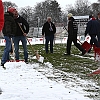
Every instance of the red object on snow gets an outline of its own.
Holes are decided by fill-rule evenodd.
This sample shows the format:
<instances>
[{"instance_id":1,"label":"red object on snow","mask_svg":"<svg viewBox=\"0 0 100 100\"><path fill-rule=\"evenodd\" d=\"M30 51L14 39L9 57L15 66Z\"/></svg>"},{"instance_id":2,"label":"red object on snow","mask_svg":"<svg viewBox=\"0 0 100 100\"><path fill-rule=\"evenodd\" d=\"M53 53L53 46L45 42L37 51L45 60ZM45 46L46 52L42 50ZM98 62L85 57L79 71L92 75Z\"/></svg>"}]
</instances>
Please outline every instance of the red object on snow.
<instances>
[{"instance_id":1,"label":"red object on snow","mask_svg":"<svg viewBox=\"0 0 100 100\"><path fill-rule=\"evenodd\" d=\"M0 33L2 29L4 24L4 10L2 1L0 0Z\"/></svg>"},{"instance_id":2,"label":"red object on snow","mask_svg":"<svg viewBox=\"0 0 100 100\"><path fill-rule=\"evenodd\" d=\"M90 49L91 47L91 45L86 41L83 43L81 43L82 42L78 39L76 39L82 44L82 48L86 50L87 53Z\"/></svg>"},{"instance_id":3,"label":"red object on snow","mask_svg":"<svg viewBox=\"0 0 100 100\"><path fill-rule=\"evenodd\" d=\"M83 47L86 51L87 52L90 50L91 46L86 40L82 45L82 49Z\"/></svg>"},{"instance_id":4,"label":"red object on snow","mask_svg":"<svg viewBox=\"0 0 100 100\"><path fill-rule=\"evenodd\" d=\"M10 61L6 61L9 62L24 62L24 60L8 60Z\"/></svg>"},{"instance_id":5,"label":"red object on snow","mask_svg":"<svg viewBox=\"0 0 100 100\"><path fill-rule=\"evenodd\" d=\"M89 74L89 76L96 75L96 74L100 74L100 68L96 70Z\"/></svg>"},{"instance_id":6,"label":"red object on snow","mask_svg":"<svg viewBox=\"0 0 100 100\"><path fill-rule=\"evenodd\" d=\"M96 61L100 61L100 47L95 47L97 46L93 45L94 55L94 57Z\"/></svg>"}]
</instances>

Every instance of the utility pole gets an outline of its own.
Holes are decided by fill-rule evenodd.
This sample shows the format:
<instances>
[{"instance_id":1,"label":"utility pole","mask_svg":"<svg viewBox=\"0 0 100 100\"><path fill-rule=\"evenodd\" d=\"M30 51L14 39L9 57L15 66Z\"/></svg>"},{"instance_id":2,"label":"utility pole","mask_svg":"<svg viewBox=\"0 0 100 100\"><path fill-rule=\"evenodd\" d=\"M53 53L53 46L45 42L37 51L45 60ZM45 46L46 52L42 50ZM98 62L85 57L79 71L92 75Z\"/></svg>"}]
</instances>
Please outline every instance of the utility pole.
<instances>
[{"instance_id":1,"label":"utility pole","mask_svg":"<svg viewBox=\"0 0 100 100\"><path fill-rule=\"evenodd\" d=\"M39 27L40 19L41 18L37 17L38 21L38 27L37 38L38 38L39 31Z\"/></svg>"}]
</instances>

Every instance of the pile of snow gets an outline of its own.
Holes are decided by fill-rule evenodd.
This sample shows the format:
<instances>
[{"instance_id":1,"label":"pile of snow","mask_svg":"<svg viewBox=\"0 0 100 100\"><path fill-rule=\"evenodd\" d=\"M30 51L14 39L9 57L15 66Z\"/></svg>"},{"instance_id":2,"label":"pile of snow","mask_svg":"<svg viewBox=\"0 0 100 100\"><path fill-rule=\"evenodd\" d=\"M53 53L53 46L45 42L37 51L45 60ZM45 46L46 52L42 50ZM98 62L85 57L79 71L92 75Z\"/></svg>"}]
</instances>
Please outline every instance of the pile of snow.
<instances>
[{"instance_id":1,"label":"pile of snow","mask_svg":"<svg viewBox=\"0 0 100 100\"><path fill-rule=\"evenodd\" d=\"M23 62L8 62L4 65L6 66L6 70L4 70L1 66L0 69L0 87L2 90L2 94L0 96L0 100L93 100L87 97L83 97L85 96L83 95L87 93L80 93L79 91L82 89L78 88L80 90L78 91L72 90L70 88L66 88L64 84L63 83L59 83L55 81L53 81L47 78L47 77L37 70L36 69L36 68L41 66L40 65L39 63L30 64L27 64ZM45 65L51 68L52 68L52 63L51 65L48 61ZM82 92L84 91L80 91Z\"/></svg>"}]
</instances>

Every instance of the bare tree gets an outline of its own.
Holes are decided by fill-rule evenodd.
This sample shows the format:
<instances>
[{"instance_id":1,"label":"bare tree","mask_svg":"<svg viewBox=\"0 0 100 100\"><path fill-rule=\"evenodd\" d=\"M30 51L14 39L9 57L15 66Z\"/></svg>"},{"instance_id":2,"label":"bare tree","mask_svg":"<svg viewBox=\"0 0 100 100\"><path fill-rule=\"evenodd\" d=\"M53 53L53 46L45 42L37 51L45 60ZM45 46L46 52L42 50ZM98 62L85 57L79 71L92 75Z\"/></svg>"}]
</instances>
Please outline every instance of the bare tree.
<instances>
[{"instance_id":1,"label":"bare tree","mask_svg":"<svg viewBox=\"0 0 100 100\"><path fill-rule=\"evenodd\" d=\"M90 2L89 4L88 0L76 0L75 5L74 6L70 5L67 5L66 7L67 11L66 14L69 13L71 13L76 16L80 16L89 15L91 11L90 6Z\"/></svg>"},{"instance_id":2,"label":"bare tree","mask_svg":"<svg viewBox=\"0 0 100 100\"><path fill-rule=\"evenodd\" d=\"M47 17L49 16L52 17L52 21L55 22L59 23L60 21L61 23L62 17L62 12L60 7L57 1L55 0L46 0L46 1L39 3L35 6L34 13L35 11L34 19L37 20L38 20L39 17L40 21L39 19L40 23L40 26L42 26L44 22L45 22Z\"/></svg>"},{"instance_id":3,"label":"bare tree","mask_svg":"<svg viewBox=\"0 0 100 100\"><path fill-rule=\"evenodd\" d=\"M94 3L91 5L92 11L92 13L95 15L93 16L97 16L97 13L100 12L100 3Z\"/></svg>"},{"instance_id":4,"label":"bare tree","mask_svg":"<svg viewBox=\"0 0 100 100\"><path fill-rule=\"evenodd\" d=\"M75 7L74 7L71 5L66 5L66 11L65 12L66 14L71 13L74 15L76 14L76 10Z\"/></svg>"},{"instance_id":5,"label":"bare tree","mask_svg":"<svg viewBox=\"0 0 100 100\"><path fill-rule=\"evenodd\" d=\"M90 14L90 2L89 4L88 0L77 0L75 4L76 15L86 15Z\"/></svg>"},{"instance_id":6,"label":"bare tree","mask_svg":"<svg viewBox=\"0 0 100 100\"><path fill-rule=\"evenodd\" d=\"M20 12L21 17L22 15L24 19L25 18L31 27L33 24L33 17L34 15L33 8L29 6L21 8L19 14Z\"/></svg>"}]
</instances>

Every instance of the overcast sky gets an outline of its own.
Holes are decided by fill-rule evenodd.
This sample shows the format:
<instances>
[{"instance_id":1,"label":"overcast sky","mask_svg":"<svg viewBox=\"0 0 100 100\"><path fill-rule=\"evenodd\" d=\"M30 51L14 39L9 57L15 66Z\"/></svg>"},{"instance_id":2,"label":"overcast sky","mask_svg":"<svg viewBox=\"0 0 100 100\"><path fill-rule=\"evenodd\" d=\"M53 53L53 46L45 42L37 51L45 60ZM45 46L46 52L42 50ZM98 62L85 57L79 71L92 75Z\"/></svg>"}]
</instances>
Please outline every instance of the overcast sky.
<instances>
[{"instance_id":1,"label":"overcast sky","mask_svg":"<svg viewBox=\"0 0 100 100\"><path fill-rule=\"evenodd\" d=\"M37 3L45 1L46 0L1 0L4 1L11 1L11 2L16 4L18 7L23 7L28 6L35 7L33 6L37 4ZM71 4L74 5L76 0L57 0L60 5L60 7L65 8L67 4ZM97 2L97 0L87 0L91 3Z\"/></svg>"}]
</instances>

